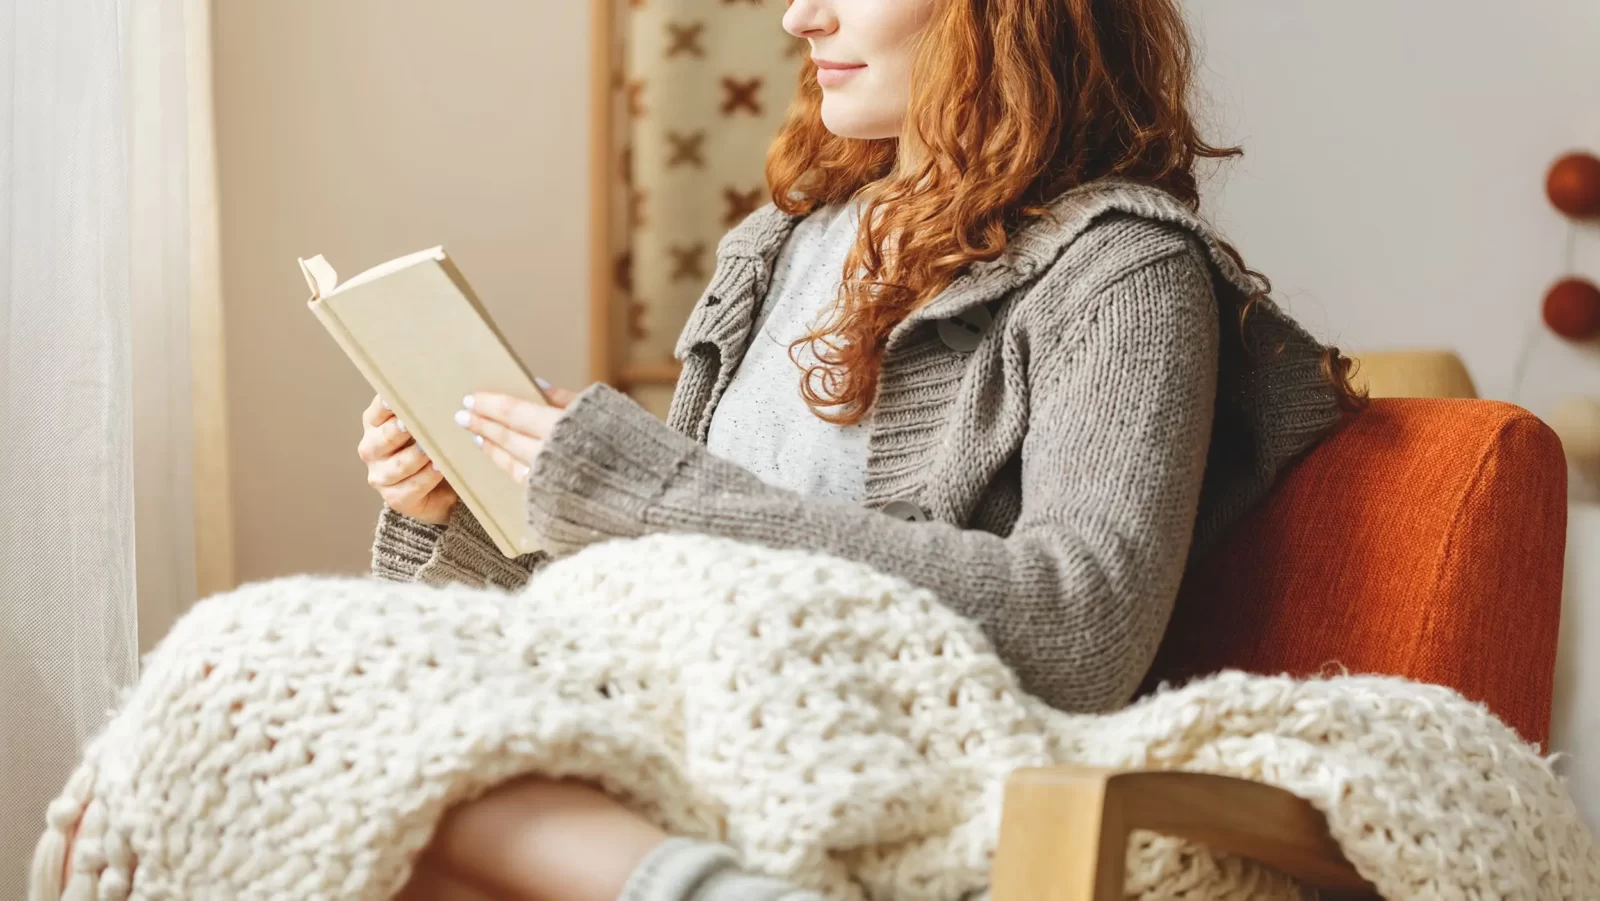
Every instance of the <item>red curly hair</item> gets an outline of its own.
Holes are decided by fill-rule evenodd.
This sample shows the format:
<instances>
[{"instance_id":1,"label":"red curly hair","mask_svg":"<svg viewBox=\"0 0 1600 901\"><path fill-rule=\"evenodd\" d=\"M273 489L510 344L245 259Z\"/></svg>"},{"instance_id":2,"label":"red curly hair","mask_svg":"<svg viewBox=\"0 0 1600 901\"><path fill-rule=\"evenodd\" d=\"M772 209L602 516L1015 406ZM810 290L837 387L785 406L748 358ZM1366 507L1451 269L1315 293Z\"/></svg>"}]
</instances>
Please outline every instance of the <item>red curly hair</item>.
<instances>
[{"instance_id":1,"label":"red curly hair","mask_svg":"<svg viewBox=\"0 0 1600 901\"><path fill-rule=\"evenodd\" d=\"M817 330L791 345L791 357L809 345L817 362L803 366L802 393L815 415L843 425L862 421L875 400L888 335L910 312L940 294L967 265L1000 257L1013 230L1064 191L1103 177L1116 176L1159 187L1197 210L1196 161L1238 156L1239 148L1213 146L1202 139L1187 106L1194 70L1192 41L1176 0L942 0L920 38L912 70L912 94L901 138L870 140L839 138L824 127L815 65L807 60L801 68L796 99L767 156L766 175L774 204L791 215L804 215L824 205L862 200L861 231L843 269L862 276L844 280L832 312ZM1332 348L1323 362L1343 406L1359 406L1361 398L1349 385L1349 361ZM1255 272L1260 289L1239 312L1241 321L1271 286ZM897 152L901 140L914 140L922 151L906 160Z\"/></svg>"}]
</instances>

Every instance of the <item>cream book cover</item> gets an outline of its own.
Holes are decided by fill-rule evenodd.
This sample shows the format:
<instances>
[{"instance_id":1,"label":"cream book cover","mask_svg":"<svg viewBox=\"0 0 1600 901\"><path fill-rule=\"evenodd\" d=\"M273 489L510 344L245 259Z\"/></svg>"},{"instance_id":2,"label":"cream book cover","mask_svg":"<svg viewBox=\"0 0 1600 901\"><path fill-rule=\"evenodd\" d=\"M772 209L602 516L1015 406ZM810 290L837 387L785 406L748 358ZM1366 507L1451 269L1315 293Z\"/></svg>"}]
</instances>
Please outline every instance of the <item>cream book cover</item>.
<instances>
[{"instance_id":1,"label":"cream book cover","mask_svg":"<svg viewBox=\"0 0 1600 901\"><path fill-rule=\"evenodd\" d=\"M528 526L522 489L480 450L469 433L453 421L465 395L481 391L501 393L538 402L549 403L442 247L434 247L381 264L339 284L336 271L319 255L299 262L312 294L309 307L371 385L404 424L507 558L538 550L537 542Z\"/></svg>"}]
</instances>

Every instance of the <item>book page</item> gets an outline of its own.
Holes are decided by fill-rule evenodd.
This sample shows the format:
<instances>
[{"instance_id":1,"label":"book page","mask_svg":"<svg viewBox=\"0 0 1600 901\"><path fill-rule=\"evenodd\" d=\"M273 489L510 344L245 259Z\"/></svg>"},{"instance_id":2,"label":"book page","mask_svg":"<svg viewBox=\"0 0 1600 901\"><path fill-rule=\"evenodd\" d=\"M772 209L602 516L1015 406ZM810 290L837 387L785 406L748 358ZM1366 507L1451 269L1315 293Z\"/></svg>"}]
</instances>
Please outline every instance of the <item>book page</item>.
<instances>
[{"instance_id":1,"label":"book page","mask_svg":"<svg viewBox=\"0 0 1600 901\"><path fill-rule=\"evenodd\" d=\"M326 297L374 281L401 270L425 261L439 261L446 257L441 245L431 248L403 256L375 266L349 279L322 296Z\"/></svg>"},{"instance_id":2,"label":"book page","mask_svg":"<svg viewBox=\"0 0 1600 901\"><path fill-rule=\"evenodd\" d=\"M334 291L337 285L337 273L322 255L318 254L309 259L299 258L299 265L310 289L313 300L319 300Z\"/></svg>"}]
</instances>

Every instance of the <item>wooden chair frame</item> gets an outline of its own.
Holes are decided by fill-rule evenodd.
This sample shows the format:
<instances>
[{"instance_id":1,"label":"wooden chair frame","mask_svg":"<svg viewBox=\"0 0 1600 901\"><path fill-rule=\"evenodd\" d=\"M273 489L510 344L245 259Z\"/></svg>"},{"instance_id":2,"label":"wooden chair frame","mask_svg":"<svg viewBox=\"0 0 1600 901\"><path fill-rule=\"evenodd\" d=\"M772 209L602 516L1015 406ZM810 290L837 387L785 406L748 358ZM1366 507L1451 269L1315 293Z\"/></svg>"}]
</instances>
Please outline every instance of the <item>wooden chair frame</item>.
<instances>
[{"instance_id":1,"label":"wooden chair frame","mask_svg":"<svg viewBox=\"0 0 1600 901\"><path fill-rule=\"evenodd\" d=\"M1179 837L1270 866L1321 890L1325 899L1378 899L1374 887L1354 869L1330 834L1325 817L1308 802L1280 788L1238 778L1176 771L1138 771L1069 767L1018 771L1008 782L999 847L994 864L992 897L997 901L1123 901L1128 835L1137 828Z\"/></svg>"}]
</instances>

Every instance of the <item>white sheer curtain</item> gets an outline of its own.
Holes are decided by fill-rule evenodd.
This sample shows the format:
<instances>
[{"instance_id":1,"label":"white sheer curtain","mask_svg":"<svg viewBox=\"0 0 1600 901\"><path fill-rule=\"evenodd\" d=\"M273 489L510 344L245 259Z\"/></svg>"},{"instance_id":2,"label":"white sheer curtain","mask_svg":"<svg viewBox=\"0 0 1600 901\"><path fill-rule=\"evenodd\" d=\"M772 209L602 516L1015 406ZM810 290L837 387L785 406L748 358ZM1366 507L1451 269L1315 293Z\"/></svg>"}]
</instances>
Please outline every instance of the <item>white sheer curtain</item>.
<instances>
[{"instance_id":1,"label":"white sheer curtain","mask_svg":"<svg viewBox=\"0 0 1600 901\"><path fill-rule=\"evenodd\" d=\"M0 498L6 505L0 523L0 814L0 897L18 897L47 802L59 789L79 752L136 673L141 611L135 588L146 590L147 620L162 627L192 599L194 560L188 380L186 146L183 0L0 0Z\"/></svg>"}]
</instances>

